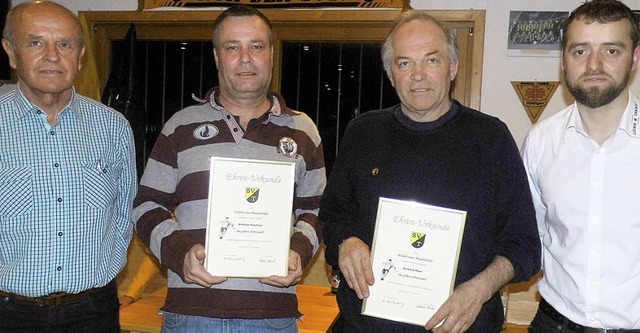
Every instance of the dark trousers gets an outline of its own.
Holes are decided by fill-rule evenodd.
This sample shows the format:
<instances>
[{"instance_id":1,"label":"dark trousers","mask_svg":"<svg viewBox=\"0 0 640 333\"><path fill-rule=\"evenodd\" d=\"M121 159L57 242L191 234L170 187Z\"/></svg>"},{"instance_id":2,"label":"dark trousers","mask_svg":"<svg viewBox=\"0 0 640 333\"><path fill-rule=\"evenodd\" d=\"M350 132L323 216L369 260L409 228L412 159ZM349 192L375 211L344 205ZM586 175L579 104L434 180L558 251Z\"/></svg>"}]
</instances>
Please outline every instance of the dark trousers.
<instances>
[{"instance_id":1,"label":"dark trousers","mask_svg":"<svg viewBox=\"0 0 640 333\"><path fill-rule=\"evenodd\" d=\"M608 329L590 328L582 326L573 322L561 314L543 299L541 299L535 316L529 327L528 332L531 333L573 333L596 332L623 333L640 333L640 329Z\"/></svg>"},{"instance_id":2,"label":"dark trousers","mask_svg":"<svg viewBox=\"0 0 640 333\"><path fill-rule=\"evenodd\" d=\"M103 287L99 288L80 299L57 305L41 306L33 302L7 297L0 298L0 332L46 332L103 333L120 332L119 317L119 304L117 296L117 290L115 280Z\"/></svg>"},{"instance_id":3,"label":"dark trousers","mask_svg":"<svg viewBox=\"0 0 640 333\"><path fill-rule=\"evenodd\" d=\"M576 332L568 328L546 314L539 309L538 309L536 313L534 318L530 324L528 330L529 333L576 333Z\"/></svg>"}]
</instances>

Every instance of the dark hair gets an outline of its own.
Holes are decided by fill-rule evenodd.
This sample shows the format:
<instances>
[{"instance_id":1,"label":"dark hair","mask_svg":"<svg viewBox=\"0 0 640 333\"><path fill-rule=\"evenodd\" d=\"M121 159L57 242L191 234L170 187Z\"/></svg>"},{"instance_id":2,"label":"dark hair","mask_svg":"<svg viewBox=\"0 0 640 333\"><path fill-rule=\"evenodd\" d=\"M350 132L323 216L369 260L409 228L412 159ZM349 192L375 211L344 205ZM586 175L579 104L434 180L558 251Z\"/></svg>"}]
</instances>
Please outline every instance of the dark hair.
<instances>
[{"instance_id":1,"label":"dark hair","mask_svg":"<svg viewBox=\"0 0 640 333\"><path fill-rule=\"evenodd\" d=\"M393 41L395 32L401 27L408 23L415 21L421 21L432 22L441 29L445 37L445 41L449 59L452 64L458 63L459 49L456 42L456 38L454 32L446 27L444 25L441 21L426 13L421 11L415 11L411 10L401 15L394 24L384 42L381 49L381 55L383 63L383 66L389 78L392 76L391 65L393 54Z\"/></svg>"},{"instance_id":2,"label":"dark hair","mask_svg":"<svg viewBox=\"0 0 640 333\"><path fill-rule=\"evenodd\" d=\"M271 23L267 17L259 11L249 6L245 5L235 5L230 7L221 13L214 22L213 29L212 39L214 47L217 47L217 43L219 36L220 31L220 27L224 20L230 17L239 17L256 16L259 18L267 25L268 29L269 40L270 44L273 44L273 40L272 27Z\"/></svg>"},{"instance_id":3,"label":"dark hair","mask_svg":"<svg viewBox=\"0 0 640 333\"><path fill-rule=\"evenodd\" d=\"M562 35L561 44L563 51L566 46L567 40L567 29L572 22L579 19L584 19L589 24L596 21L601 24L626 20L630 22L630 38L634 48L639 45L640 37L640 24L636 15L630 8L623 3L617 0L592 0L584 3L571 12L570 16L565 20L562 26Z\"/></svg>"}]
</instances>

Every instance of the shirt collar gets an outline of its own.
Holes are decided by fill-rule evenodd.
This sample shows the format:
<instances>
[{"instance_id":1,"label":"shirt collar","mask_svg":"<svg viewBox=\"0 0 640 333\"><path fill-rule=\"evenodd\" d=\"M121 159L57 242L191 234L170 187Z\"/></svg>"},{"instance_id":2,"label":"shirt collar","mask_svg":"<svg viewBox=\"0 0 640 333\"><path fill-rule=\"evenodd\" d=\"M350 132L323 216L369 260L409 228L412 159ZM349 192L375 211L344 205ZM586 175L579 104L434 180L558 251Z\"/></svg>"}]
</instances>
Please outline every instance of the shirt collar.
<instances>
[{"instance_id":1,"label":"shirt collar","mask_svg":"<svg viewBox=\"0 0 640 333\"><path fill-rule=\"evenodd\" d=\"M621 131L633 138L640 139L640 100L629 91L629 101L627 106L621 117L615 133L612 135L615 135ZM564 136L566 137L567 133L570 129L574 129L577 132L588 137L584 128L577 105L575 102L570 108L570 112L565 124Z\"/></svg>"},{"instance_id":2,"label":"shirt collar","mask_svg":"<svg viewBox=\"0 0 640 333\"><path fill-rule=\"evenodd\" d=\"M21 89L19 82L15 91L17 108L15 111L17 119L26 116L29 112L36 113L41 109L27 98ZM70 102L62 109L59 115L61 115L68 109L79 118L82 118L82 114L78 106L78 101L76 92L74 87L72 87L72 94Z\"/></svg>"},{"instance_id":3,"label":"shirt collar","mask_svg":"<svg viewBox=\"0 0 640 333\"><path fill-rule=\"evenodd\" d=\"M279 117L283 115L290 116L295 114L297 112L288 108L285 103L283 98L278 94L274 92L270 92L267 94L267 98L271 99L272 104L270 109L267 112L268 116L267 122L272 117ZM230 114L218 101L219 93L219 88L214 88L208 97L208 102L213 108L213 109L221 112L225 115Z\"/></svg>"}]
</instances>

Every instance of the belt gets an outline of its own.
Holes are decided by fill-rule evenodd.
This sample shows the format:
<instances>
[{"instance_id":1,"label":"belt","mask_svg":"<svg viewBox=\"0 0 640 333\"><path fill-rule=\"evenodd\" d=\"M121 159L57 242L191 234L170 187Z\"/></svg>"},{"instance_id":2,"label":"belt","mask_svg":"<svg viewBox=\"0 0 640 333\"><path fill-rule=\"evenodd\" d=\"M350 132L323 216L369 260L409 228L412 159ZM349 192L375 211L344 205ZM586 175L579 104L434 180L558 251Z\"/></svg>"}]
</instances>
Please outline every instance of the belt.
<instances>
[{"instance_id":1,"label":"belt","mask_svg":"<svg viewBox=\"0 0 640 333\"><path fill-rule=\"evenodd\" d=\"M542 297L539 303L539 307L540 311L558 323L567 328L578 333L640 333L640 329L606 329L589 327L583 326L572 321L560 313L556 310Z\"/></svg>"},{"instance_id":2,"label":"belt","mask_svg":"<svg viewBox=\"0 0 640 333\"><path fill-rule=\"evenodd\" d=\"M7 292L0 290L0 297L9 298L27 302L34 303L40 306L47 306L58 305L82 299L100 288L94 288L75 294L67 293L63 292L53 293L45 296L35 297L29 297L17 294Z\"/></svg>"}]
</instances>

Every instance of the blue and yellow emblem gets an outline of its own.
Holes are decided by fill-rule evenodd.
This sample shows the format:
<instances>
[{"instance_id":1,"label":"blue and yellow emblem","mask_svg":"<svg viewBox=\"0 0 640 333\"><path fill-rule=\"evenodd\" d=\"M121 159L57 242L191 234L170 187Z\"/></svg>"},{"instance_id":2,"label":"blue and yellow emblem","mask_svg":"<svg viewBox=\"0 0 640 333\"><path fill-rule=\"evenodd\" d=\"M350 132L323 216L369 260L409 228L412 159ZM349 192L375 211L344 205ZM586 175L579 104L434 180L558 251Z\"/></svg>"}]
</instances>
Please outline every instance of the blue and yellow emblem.
<instances>
[{"instance_id":1,"label":"blue and yellow emblem","mask_svg":"<svg viewBox=\"0 0 640 333\"><path fill-rule=\"evenodd\" d=\"M259 198L259 191L260 189L256 187L247 187L245 192L245 196L246 200L250 203L255 203Z\"/></svg>"},{"instance_id":2,"label":"blue and yellow emblem","mask_svg":"<svg viewBox=\"0 0 640 333\"><path fill-rule=\"evenodd\" d=\"M425 233L416 232L412 232L411 235L411 245L415 248L420 248L424 245L425 241L426 235Z\"/></svg>"}]
</instances>

